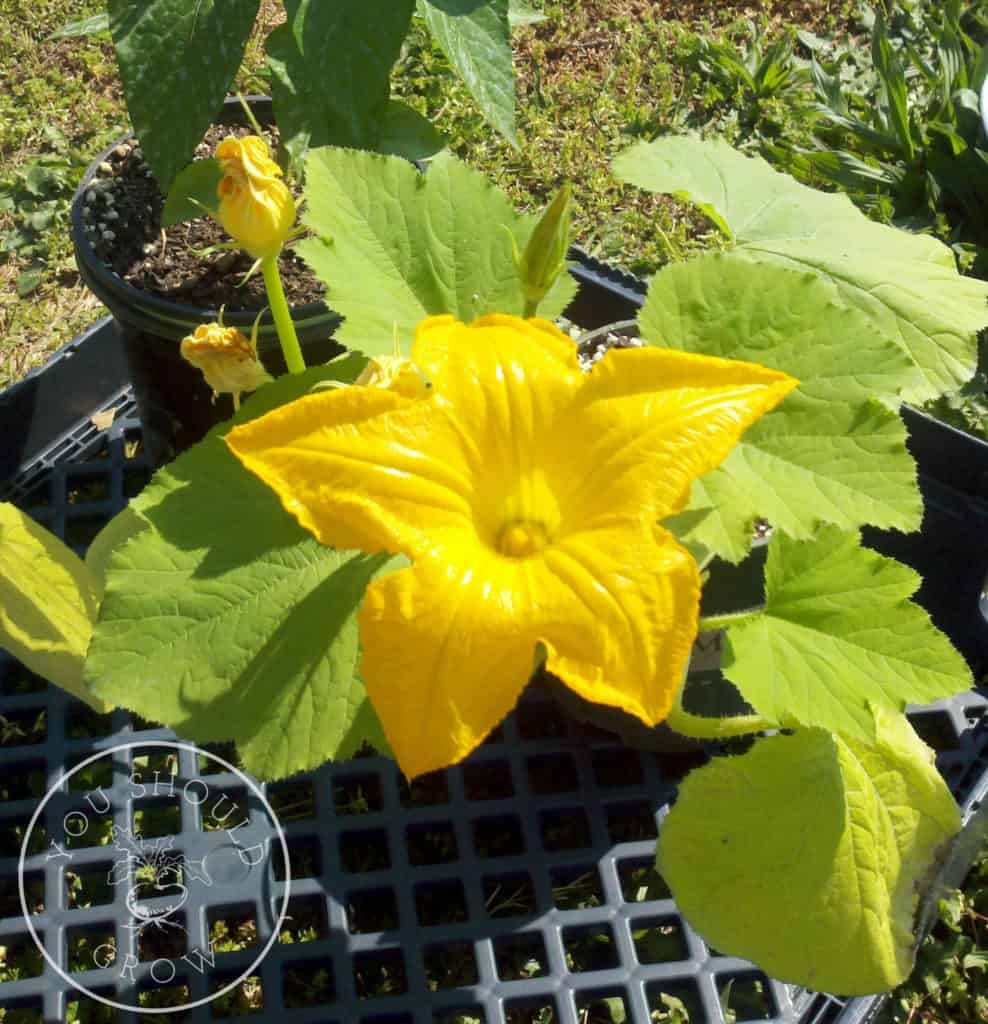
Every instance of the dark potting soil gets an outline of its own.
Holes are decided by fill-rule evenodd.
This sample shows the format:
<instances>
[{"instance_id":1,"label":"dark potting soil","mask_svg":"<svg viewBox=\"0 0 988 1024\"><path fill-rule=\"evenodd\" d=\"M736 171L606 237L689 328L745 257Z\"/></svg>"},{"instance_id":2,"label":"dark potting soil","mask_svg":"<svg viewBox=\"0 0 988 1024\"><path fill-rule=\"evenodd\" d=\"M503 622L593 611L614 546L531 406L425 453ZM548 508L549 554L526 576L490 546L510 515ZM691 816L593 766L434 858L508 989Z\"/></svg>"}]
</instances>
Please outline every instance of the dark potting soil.
<instances>
[{"instance_id":1,"label":"dark potting soil","mask_svg":"<svg viewBox=\"0 0 988 1024\"><path fill-rule=\"evenodd\" d=\"M84 196L84 219L88 236L98 256L125 281L142 290L174 302L210 308L224 306L228 311L262 310L268 303L260 270L243 282L254 260L240 250L197 254L204 249L231 240L218 223L207 216L162 229L160 220L165 200L136 140L118 146L101 167ZM279 266L288 303L297 306L324 298L325 287L290 247L283 250ZM242 137L253 130L241 125L213 125L195 153L196 159L211 157L217 144L230 135ZM277 148L277 129L265 130L271 152Z\"/></svg>"}]
</instances>

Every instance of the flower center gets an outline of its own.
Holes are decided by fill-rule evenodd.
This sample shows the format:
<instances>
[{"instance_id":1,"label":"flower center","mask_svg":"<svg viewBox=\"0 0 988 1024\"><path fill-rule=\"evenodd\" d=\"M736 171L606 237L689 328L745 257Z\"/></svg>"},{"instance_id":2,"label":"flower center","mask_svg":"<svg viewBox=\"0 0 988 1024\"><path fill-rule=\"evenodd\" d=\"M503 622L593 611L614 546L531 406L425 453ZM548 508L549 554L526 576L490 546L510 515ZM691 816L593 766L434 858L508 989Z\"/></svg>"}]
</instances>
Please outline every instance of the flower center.
<instances>
[{"instance_id":1,"label":"flower center","mask_svg":"<svg viewBox=\"0 0 988 1024\"><path fill-rule=\"evenodd\" d=\"M509 522L501 529L497 543L497 547L500 553L510 558L525 558L540 551L548 544L548 536L545 526L539 521L522 521Z\"/></svg>"}]
</instances>

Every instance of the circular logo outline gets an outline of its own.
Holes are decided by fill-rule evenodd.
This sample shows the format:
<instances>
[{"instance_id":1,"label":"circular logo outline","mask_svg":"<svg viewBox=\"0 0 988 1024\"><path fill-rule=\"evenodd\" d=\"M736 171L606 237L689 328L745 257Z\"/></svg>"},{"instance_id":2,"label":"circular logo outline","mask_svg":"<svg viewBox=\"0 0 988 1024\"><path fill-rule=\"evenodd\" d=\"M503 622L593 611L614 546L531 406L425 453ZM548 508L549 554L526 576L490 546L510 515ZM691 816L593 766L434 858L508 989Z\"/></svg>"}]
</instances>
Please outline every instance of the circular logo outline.
<instances>
[{"instance_id":1,"label":"circular logo outline","mask_svg":"<svg viewBox=\"0 0 988 1024\"><path fill-rule=\"evenodd\" d=\"M187 1011L212 1002L235 988L261 963L278 940L279 933L286 918L290 896L291 870L287 841L281 824L270 803L258 784L243 772L219 756L187 742L149 739L124 743L102 749L62 774L56 783L48 789L29 821L18 859L18 886L22 915L35 945L51 968L74 989L104 1004L123 1011L144 1014L164 1014ZM160 747L183 750L212 759L241 779L260 800L275 826L276 835L280 844L285 866L284 893L277 921L268 940L248 967L225 987L203 998L174 1007L163 1008L132 1006L117 1002L87 989L77 982L54 961L40 940L32 922L28 909L24 880L26 853L32 831L48 802L74 774L93 762L119 751L150 747Z\"/></svg>"}]
</instances>

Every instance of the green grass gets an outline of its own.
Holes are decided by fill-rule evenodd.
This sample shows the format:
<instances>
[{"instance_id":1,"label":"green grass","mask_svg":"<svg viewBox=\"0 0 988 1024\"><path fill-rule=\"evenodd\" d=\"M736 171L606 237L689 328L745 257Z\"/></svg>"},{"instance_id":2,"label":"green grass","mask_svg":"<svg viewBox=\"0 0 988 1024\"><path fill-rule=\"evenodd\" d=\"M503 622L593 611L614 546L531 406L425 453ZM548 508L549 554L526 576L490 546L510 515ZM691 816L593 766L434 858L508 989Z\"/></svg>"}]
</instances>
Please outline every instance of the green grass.
<instances>
[{"instance_id":1,"label":"green grass","mask_svg":"<svg viewBox=\"0 0 988 1024\"><path fill-rule=\"evenodd\" d=\"M98 12L101 0L0 0L0 67L5 68L0 93L0 388L18 378L103 313L99 302L78 282L67 229L69 201L88 159L126 128L127 120L120 95L115 62L108 36L61 41L49 41L50 34L70 19ZM17 293L30 287L25 299Z\"/></svg>"},{"instance_id":2,"label":"green grass","mask_svg":"<svg viewBox=\"0 0 988 1024\"><path fill-rule=\"evenodd\" d=\"M669 244L680 246L696 236L700 227L682 207L665 199L640 193L615 182L607 170L612 157L635 139L653 135L681 120L685 110L680 87L683 76L669 59L681 50L683 31L648 14L643 22L622 16L600 23L591 19L581 5L573 5L569 19L562 16L562 4L548 4L549 22L518 34L520 153L485 128L478 112L441 57L420 32L414 33L395 79L397 88L437 123L458 156L483 169L525 209L543 205L565 180L573 183L575 203L574 237L591 253L645 274L669 259Z\"/></svg>"}]
</instances>

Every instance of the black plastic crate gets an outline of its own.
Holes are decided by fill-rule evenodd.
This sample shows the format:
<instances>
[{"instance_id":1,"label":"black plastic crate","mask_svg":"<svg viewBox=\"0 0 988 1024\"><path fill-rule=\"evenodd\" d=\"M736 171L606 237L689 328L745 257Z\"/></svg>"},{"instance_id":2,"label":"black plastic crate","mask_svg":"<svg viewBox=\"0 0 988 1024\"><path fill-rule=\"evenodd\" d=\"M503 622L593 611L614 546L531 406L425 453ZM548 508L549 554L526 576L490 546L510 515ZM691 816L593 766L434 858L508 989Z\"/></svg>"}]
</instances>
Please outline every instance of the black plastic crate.
<instances>
[{"instance_id":1,"label":"black plastic crate","mask_svg":"<svg viewBox=\"0 0 988 1024\"><path fill-rule=\"evenodd\" d=\"M256 971L264 1003L250 1019L371 1024L478 1020L491 1024L553 1021L576 1024L606 1020L605 1000L620 1000L630 1022L647 1024L665 994L682 1000L694 1024L723 1024L726 999L737 1020L766 1020L781 1024L866 1024L881 1005L878 998L843 1000L777 983L745 961L716 955L686 923L652 867L656 834L678 780L706 755L664 756L631 751L612 736L570 720L545 691L534 689L482 747L463 764L405 786L393 761L363 757L263 787L282 817L293 866L289 908L305 926L306 941L276 942ZM111 322L101 322L30 379L0 398L0 422L14 430L22 459L0 473L0 493L10 497L82 550L96 528L142 486L150 471ZM873 546L918 567L927 577L919 597L981 675L988 666L988 629L977 605L988 564L988 446L907 411L927 509L922 535L869 534ZM103 719L0 654L0 715L15 726L0 749L0 776L10 796L0 807L0 945L32 949L17 897L18 839L44 791L83 758L119 743L174 738L120 710ZM938 765L964 808L966 844L960 844L940 881L956 885L970 860L988 810L988 698L976 692L911 712L912 723L938 753ZM64 970L76 946L118 931L127 916L122 893L98 889L105 847L93 846L80 859L98 893L89 909L76 907L60 858L48 859L42 846L25 860L26 895L50 956ZM34 976L0 984L0 1006L27 1009L38 1019L61 1022L81 995L41 957L26 957ZM588 261L576 271L584 290L573 317L590 327L629 316L643 292L640 283ZM222 915L236 922L254 921L259 942L286 890L276 856L263 888L229 888L197 917L200 940ZM189 987L204 994L243 964L244 953L226 953ZM124 755L109 793L115 822L132 821L133 801L122 784L129 762ZM87 988L109 995L126 986L114 968L85 974ZM176 821L176 844L203 842L198 824ZM202 1005L175 1019L217 1020L216 1006ZM91 412L115 410L110 427L93 424ZM83 412L68 423L58 400ZM138 1012L122 1012L103 1019L138 1020ZM50 831L58 806L46 807Z\"/></svg>"}]
</instances>

